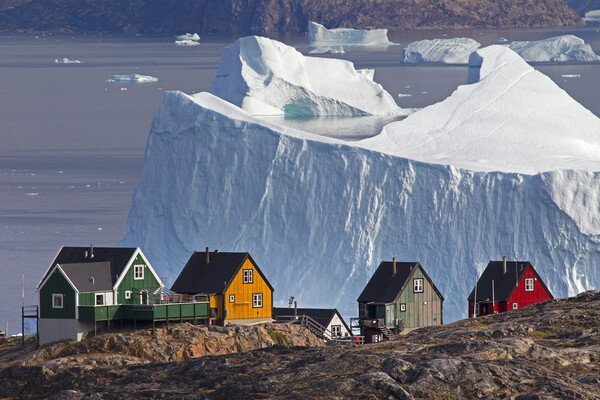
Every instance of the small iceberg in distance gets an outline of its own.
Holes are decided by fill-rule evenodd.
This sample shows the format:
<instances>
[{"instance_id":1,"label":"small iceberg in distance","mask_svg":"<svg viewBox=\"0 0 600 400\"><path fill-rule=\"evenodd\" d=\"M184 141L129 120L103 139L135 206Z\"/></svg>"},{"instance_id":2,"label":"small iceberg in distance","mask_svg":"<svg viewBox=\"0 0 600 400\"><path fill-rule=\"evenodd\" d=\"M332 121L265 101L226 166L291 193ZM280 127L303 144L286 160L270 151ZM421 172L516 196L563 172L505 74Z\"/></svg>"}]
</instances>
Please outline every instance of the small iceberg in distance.
<instances>
[{"instance_id":1,"label":"small iceberg in distance","mask_svg":"<svg viewBox=\"0 0 600 400\"><path fill-rule=\"evenodd\" d=\"M344 54L345 52L344 48L340 46L336 47L317 47L313 49L308 53L310 54Z\"/></svg>"},{"instance_id":2,"label":"small iceberg in distance","mask_svg":"<svg viewBox=\"0 0 600 400\"><path fill-rule=\"evenodd\" d=\"M176 40L175 43L176 46L196 46L200 44L198 41L186 39L187 40Z\"/></svg>"},{"instance_id":3,"label":"small iceberg in distance","mask_svg":"<svg viewBox=\"0 0 600 400\"><path fill-rule=\"evenodd\" d=\"M590 45L585 43L583 39L573 35L564 35L536 41L515 41L510 44L509 48L516 52L527 62L556 62L579 61L589 62L590 61L599 61L600 57L594 52Z\"/></svg>"},{"instance_id":4,"label":"small iceberg in distance","mask_svg":"<svg viewBox=\"0 0 600 400\"><path fill-rule=\"evenodd\" d=\"M196 41L196 42L200 40L200 36L196 33L186 33L175 37L177 40L182 41L187 40Z\"/></svg>"},{"instance_id":5,"label":"small iceberg in distance","mask_svg":"<svg viewBox=\"0 0 600 400\"><path fill-rule=\"evenodd\" d=\"M54 63L59 64L79 64L83 63L79 60L71 60L65 57L61 59L63 60L55 58Z\"/></svg>"},{"instance_id":6,"label":"small iceberg in distance","mask_svg":"<svg viewBox=\"0 0 600 400\"><path fill-rule=\"evenodd\" d=\"M507 41L509 40L504 37L499 37L497 40L497 42L502 43L504 43L509 42Z\"/></svg>"},{"instance_id":7,"label":"small iceberg in distance","mask_svg":"<svg viewBox=\"0 0 600 400\"><path fill-rule=\"evenodd\" d=\"M336 45L369 46L388 46L398 44L389 41L387 35L388 29L383 29L366 30L360 29L343 28L327 29L323 25L310 21L308 25L309 46L322 47Z\"/></svg>"},{"instance_id":8,"label":"small iceberg in distance","mask_svg":"<svg viewBox=\"0 0 600 400\"><path fill-rule=\"evenodd\" d=\"M479 42L469 38L453 38L451 39L437 39L416 41L409 43L402 53L401 62L410 64L429 63L458 64L467 64L471 53L476 50L481 46Z\"/></svg>"},{"instance_id":9,"label":"small iceberg in distance","mask_svg":"<svg viewBox=\"0 0 600 400\"><path fill-rule=\"evenodd\" d=\"M134 82L138 83L157 82L158 78L150 76L136 74L132 74L130 75L114 75L112 79L107 80L107 82Z\"/></svg>"}]
</instances>

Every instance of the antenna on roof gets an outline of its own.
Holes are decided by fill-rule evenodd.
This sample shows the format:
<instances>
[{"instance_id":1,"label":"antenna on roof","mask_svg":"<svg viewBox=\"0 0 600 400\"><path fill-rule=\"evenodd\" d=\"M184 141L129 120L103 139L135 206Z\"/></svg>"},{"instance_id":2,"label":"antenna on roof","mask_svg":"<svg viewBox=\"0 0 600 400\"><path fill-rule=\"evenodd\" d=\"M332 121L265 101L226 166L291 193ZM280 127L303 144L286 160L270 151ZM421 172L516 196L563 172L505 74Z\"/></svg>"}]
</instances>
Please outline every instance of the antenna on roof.
<instances>
[{"instance_id":1,"label":"antenna on roof","mask_svg":"<svg viewBox=\"0 0 600 400\"><path fill-rule=\"evenodd\" d=\"M93 259L94 257L93 248L93 244L91 244L90 247L90 259Z\"/></svg>"},{"instance_id":2,"label":"antenna on roof","mask_svg":"<svg viewBox=\"0 0 600 400\"><path fill-rule=\"evenodd\" d=\"M89 278L90 281L93 285L94 283L94 277L93 276Z\"/></svg>"}]
</instances>

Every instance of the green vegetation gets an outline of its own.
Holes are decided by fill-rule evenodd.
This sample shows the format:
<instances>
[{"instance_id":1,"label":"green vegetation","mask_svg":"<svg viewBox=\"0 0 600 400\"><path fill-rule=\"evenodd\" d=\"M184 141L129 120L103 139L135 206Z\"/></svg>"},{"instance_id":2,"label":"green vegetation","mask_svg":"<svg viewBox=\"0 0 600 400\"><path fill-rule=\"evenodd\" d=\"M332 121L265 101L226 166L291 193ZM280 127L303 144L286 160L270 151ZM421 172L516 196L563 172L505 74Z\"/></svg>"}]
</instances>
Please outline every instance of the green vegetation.
<instances>
[{"instance_id":1,"label":"green vegetation","mask_svg":"<svg viewBox=\"0 0 600 400\"><path fill-rule=\"evenodd\" d=\"M281 345L293 345L293 342L284 334L280 332L271 330L267 330L268 333L275 343Z\"/></svg>"}]
</instances>

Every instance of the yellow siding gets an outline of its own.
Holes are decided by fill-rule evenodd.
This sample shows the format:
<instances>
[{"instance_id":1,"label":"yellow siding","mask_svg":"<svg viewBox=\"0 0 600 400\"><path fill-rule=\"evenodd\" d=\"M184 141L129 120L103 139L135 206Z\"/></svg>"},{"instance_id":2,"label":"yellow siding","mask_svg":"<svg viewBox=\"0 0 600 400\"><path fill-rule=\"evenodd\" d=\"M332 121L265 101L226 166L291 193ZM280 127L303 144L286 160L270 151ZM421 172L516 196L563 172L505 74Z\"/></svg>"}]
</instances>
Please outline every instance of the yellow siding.
<instances>
[{"instance_id":1,"label":"yellow siding","mask_svg":"<svg viewBox=\"0 0 600 400\"><path fill-rule=\"evenodd\" d=\"M271 290L249 259L247 259L227 290L225 294L225 307L228 312L227 319L265 318L271 318L272 314L272 294ZM253 283L243 283L243 269L249 269L253 270ZM262 308L253 308L253 294L262 293ZM230 295L235 295L235 302L230 302Z\"/></svg>"},{"instance_id":2,"label":"yellow siding","mask_svg":"<svg viewBox=\"0 0 600 400\"><path fill-rule=\"evenodd\" d=\"M222 307L222 295L218 294L216 295L210 296L210 308L209 313L211 318L216 318L221 319L223 318ZM217 307L218 311L218 315L216 316L215 317L212 313L212 309Z\"/></svg>"}]
</instances>

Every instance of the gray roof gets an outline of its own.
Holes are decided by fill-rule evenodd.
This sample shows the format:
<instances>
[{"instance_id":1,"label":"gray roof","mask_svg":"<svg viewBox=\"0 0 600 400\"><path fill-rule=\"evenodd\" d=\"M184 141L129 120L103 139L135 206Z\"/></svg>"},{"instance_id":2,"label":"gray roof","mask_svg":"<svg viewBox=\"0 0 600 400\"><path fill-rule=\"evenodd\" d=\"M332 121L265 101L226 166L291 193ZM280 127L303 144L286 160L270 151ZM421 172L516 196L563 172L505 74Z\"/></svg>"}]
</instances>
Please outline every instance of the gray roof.
<instances>
[{"instance_id":1,"label":"gray roof","mask_svg":"<svg viewBox=\"0 0 600 400\"><path fill-rule=\"evenodd\" d=\"M85 263L59 264L69 279L75 286L79 292L89 292L108 291L112 290L114 283L116 283L116 277L111 277L110 262L96 262L94 263Z\"/></svg>"},{"instance_id":2,"label":"gray roof","mask_svg":"<svg viewBox=\"0 0 600 400\"><path fill-rule=\"evenodd\" d=\"M477 283L477 302L492 302L493 297L496 302L509 300L518 282L520 282L527 269L530 268L542 286L553 299L552 295L529 261L507 261L506 273L503 272L503 261L490 261ZM475 287L467 299L473 301L475 297ZM494 292L492 297L492 280L494 281Z\"/></svg>"},{"instance_id":3,"label":"gray roof","mask_svg":"<svg viewBox=\"0 0 600 400\"><path fill-rule=\"evenodd\" d=\"M311 308L296 308L297 316L305 315L313 319L322 325L322 326L327 327L335 315L337 314L340 319L346 328L346 330L350 332L350 329L345 322L338 310L334 308L333 309ZM272 316L275 318L281 316L294 316L294 308L273 307L272 312Z\"/></svg>"},{"instance_id":4,"label":"gray roof","mask_svg":"<svg viewBox=\"0 0 600 400\"><path fill-rule=\"evenodd\" d=\"M396 262L396 273L393 275L393 262L383 261L374 273L357 300L359 302L370 302L388 304L395 302L403 290L410 278L419 267L423 274L440 298L441 300L445 300L423 268L418 262Z\"/></svg>"}]
</instances>

